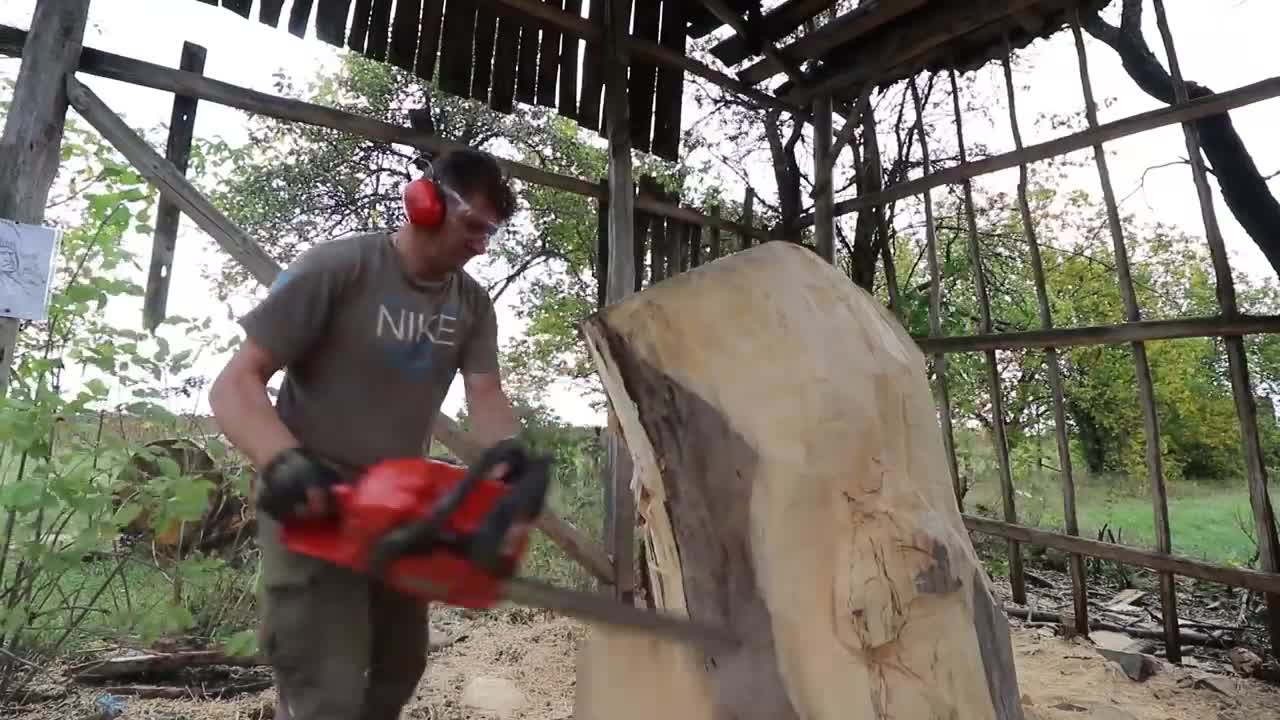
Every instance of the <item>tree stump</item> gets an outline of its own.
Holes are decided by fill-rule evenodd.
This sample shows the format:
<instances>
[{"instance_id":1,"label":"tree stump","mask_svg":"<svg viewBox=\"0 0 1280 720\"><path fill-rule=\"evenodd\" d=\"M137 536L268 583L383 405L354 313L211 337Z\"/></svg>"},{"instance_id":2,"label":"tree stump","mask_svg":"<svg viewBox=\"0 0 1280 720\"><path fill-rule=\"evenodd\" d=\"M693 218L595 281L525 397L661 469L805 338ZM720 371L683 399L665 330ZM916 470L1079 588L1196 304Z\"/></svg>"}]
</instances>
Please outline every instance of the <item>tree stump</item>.
<instances>
[{"instance_id":1,"label":"tree stump","mask_svg":"<svg viewBox=\"0 0 1280 720\"><path fill-rule=\"evenodd\" d=\"M649 688L678 688L685 707L675 714L686 718L1019 720L1023 719L1008 627L963 524L952 490L924 357L898 321L877 300L810 251L793 243L771 242L676 276L600 311L583 324L584 335L634 461L633 489L643 526L654 605L698 620L726 624L746 641L733 655L715 657L601 628L594 629L580 659L586 675L579 682L577 720L638 716L640 708L669 709L673 698ZM698 667L698 679L660 677Z\"/></svg>"}]
</instances>

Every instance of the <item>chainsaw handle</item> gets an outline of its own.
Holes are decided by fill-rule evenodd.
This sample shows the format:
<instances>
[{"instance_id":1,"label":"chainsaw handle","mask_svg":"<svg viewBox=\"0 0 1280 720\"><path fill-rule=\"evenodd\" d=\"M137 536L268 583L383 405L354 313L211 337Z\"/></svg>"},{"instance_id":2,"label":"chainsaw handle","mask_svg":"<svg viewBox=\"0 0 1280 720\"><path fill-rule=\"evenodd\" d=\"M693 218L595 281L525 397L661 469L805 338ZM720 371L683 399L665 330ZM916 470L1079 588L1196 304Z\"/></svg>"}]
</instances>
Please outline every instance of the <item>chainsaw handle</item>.
<instances>
[{"instance_id":1,"label":"chainsaw handle","mask_svg":"<svg viewBox=\"0 0 1280 720\"><path fill-rule=\"evenodd\" d=\"M381 578L389 566L402 555L415 551L430 551L446 518L454 512L474 487L501 463L506 463L511 467L507 477L520 478L525 473L530 460L527 450L514 439L508 439L488 448L475 463L469 466L463 479L443 498L436 504L429 516L391 531L374 545L370 553L369 572L376 578Z\"/></svg>"}]
</instances>

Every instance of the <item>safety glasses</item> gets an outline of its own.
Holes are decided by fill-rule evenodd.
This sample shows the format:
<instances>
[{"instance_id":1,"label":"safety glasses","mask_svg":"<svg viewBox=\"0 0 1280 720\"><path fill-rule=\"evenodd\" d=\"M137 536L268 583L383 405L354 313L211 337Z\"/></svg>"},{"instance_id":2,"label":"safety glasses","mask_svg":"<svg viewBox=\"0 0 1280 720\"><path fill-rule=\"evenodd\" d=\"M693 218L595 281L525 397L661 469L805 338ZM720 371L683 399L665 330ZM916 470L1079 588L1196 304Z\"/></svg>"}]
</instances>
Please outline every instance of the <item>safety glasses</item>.
<instances>
[{"instance_id":1,"label":"safety glasses","mask_svg":"<svg viewBox=\"0 0 1280 720\"><path fill-rule=\"evenodd\" d=\"M470 203L454 190L446 185L441 183L440 187L446 198L446 202L449 206L448 216L456 222L463 232L469 236L482 237L489 241L496 240L505 229L507 223L490 221L474 210Z\"/></svg>"}]
</instances>

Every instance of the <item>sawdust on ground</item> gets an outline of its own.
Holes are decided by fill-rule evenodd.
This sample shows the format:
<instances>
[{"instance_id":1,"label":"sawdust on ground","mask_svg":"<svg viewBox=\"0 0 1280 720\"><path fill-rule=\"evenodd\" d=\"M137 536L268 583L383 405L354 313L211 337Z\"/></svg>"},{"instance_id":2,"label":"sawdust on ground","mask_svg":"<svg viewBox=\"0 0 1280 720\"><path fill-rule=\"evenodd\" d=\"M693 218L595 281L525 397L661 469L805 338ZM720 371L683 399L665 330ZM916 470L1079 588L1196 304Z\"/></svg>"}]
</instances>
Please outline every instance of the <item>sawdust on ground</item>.
<instances>
[{"instance_id":1,"label":"sawdust on ground","mask_svg":"<svg viewBox=\"0 0 1280 720\"><path fill-rule=\"evenodd\" d=\"M575 648L584 631L577 622L563 618L526 617L516 622L451 616L439 619L438 633L454 641L432 654L431 663L418 694L402 717L429 720L571 720L573 709ZM1019 682L1029 720L1255 720L1280 720L1280 690L1257 681L1218 677L1221 690L1195 683L1208 674L1192 666L1179 668L1162 664L1159 673L1140 684L1130 680L1093 650L1088 640L1049 637L1035 628L1015 628L1013 632ZM188 701L121 698L127 706L121 718L157 720L196 718L211 720L266 720L271 717L272 690L225 701ZM463 706L463 688L477 677L509 682L522 692L526 700L522 709L504 716ZM83 688L61 700L6 716L24 720L75 720L92 717L93 701L101 692Z\"/></svg>"}]
</instances>

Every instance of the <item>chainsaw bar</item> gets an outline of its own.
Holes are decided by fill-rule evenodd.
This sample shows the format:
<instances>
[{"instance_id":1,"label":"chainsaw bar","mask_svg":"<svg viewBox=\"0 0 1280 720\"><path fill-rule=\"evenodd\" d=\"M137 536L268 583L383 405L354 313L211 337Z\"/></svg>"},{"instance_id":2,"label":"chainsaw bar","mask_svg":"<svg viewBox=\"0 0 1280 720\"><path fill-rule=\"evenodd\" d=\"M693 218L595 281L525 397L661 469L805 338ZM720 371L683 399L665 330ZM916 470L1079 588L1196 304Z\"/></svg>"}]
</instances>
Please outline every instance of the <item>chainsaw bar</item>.
<instances>
[{"instance_id":1,"label":"chainsaw bar","mask_svg":"<svg viewBox=\"0 0 1280 720\"><path fill-rule=\"evenodd\" d=\"M586 620L663 636L673 640L693 645L709 653L722 653L736 649L740 644L740 640L726 629L656 611L642 610L601 595L568 590L525 577L508 579L501 584L503 600L522 606L547 610ZM433 583L410 577L401 577L398 582L412 586L424 593L431 594L437 590Z\"/></svg>"}]
</instances>

